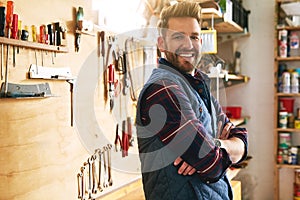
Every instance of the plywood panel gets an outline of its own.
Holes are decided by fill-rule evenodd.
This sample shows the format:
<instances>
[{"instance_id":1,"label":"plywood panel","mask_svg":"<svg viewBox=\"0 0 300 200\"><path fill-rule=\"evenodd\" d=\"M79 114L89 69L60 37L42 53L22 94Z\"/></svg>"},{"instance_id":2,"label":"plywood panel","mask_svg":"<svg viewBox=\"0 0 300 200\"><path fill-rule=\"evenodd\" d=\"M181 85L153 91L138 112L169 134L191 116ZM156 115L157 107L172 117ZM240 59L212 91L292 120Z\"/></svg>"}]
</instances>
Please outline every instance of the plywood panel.
<instances>
[{"instance_id":1,"label":"plywood panel","mask_svg":"<svg viewBox=\"0 0 300 200\"><path fill-rule=\"evenodd\" d=\"M91 52L96 49L97 43L96 37L83 35L81 39L80 51L78 53L74 52L74 39L73 30L75 26L73 19L73 10L79 6L83 6L85 11L85 18L97 22L97 17L91 7L91 1L81 0L46 0L42 1L38 0L33 0L29 2L19 0L15 0L15 13L18 13L23 25L31 26L33 24L37 26L58 21L66 24L68 31L67 37L68 43L69 53L55 54L38 50L30 50L23 48L19 48L19 52L16 56L16 67L12 67L12 48L9 49L9 55L8 59L9 67L9 82L23 84L31 84L49 82L52 93L57 97L41 99L20 100L12 99L0 99L0 191L1 195L0 199L13 199L17 200L30 199L77 199L77 174L83 163L88 158L89 154L83 146L81 142L75 127L70 127L70 85L64 81L56 81L34 80L28 79L27 74L29 67L32 63L49 67L70 67L75 77L78 73L82 65ZM130 182L135 175L128 175L119 172L114 174L121 177L120 183ZM104 119L102 123L107 124L108 118L102 117ZM54 57L54 64L51 62Z\"/></svg>"}]
</instances>

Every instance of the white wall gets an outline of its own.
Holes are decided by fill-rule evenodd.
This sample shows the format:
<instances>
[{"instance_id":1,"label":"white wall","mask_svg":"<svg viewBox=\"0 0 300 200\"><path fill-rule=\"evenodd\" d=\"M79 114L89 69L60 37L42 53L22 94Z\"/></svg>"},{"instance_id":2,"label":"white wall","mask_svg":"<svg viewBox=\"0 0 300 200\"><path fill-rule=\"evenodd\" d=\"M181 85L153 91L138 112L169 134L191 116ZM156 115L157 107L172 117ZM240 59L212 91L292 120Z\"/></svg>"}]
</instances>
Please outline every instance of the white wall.
<instances>
[{"instance_id":1,"label":"white wall","mask_svg":"<svg viewBox=\"0 0 300 200\"><path fill-rule=\"evenodd\" d=\"M248 0L243 2L244 7L251 11L249 18L249 27L250 37L242 38L238 40L237 50L241 52L242 72L251 78L249 82L245 84L233 87L228 89L227 94L228 104L242 105L244 114L251 117L246 126L249 132L249 155L254 156L248 167L243 170L238 177L242 180L243 200L266 200L273 199L273 180L274 176L273 171L273 134L274 122L273 118L274 114L274 101L273 97L274 93L273 65L274 55L274 22L275 0L254 1Z\"/></svg>"}]
</instances>

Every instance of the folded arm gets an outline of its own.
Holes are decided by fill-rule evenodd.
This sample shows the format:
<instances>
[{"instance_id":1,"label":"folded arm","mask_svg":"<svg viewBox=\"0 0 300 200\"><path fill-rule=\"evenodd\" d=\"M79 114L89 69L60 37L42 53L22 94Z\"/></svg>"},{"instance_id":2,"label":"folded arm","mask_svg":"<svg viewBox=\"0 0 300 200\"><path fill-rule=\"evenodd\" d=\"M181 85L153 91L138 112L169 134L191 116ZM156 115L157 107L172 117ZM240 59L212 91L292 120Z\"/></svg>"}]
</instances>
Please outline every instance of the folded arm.
<instances>
[{"instance_id":1,"label":"folded arm","mask_svg":"<svg viewBox=\"0 0 300 200\"><path fill-rule=\"evenodd\" d=\"M163 81L159 84L154 84L150 86L144 94L143 99L144 103L141 108L141 119L144 124L150 123L151 119L149 112L152 106L158 104L166 110L167 115L167 119L163 128L156 134L165 145L168 145L176 135L178 141L184 142L192 138L192 141L182 155L178 155L183 159L185 163L196 170L200 178L211 181L216 181L221 177L222 177L226 170L232 163L230 156L227 151L214 145L213 139L202 124L197 118L186 94L175 84L170 81L169 82ZM230 137L235 136L232 133ZM174 146L170 148L178 148Z\"/></svg>"}]
</instances>

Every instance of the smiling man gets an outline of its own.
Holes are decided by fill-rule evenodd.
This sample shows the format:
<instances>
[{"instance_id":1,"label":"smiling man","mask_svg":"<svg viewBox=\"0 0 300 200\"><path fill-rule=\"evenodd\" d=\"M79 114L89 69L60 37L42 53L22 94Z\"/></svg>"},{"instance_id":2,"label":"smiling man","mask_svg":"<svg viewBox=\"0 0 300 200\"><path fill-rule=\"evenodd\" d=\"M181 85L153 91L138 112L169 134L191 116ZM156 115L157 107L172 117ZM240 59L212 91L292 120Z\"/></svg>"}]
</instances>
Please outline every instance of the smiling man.
<instances>
[{"instance_id":1,"label":"smiling man","mask_svg":"<svg viewBox=\"0 0 300 200\"><path fill-rule=\"evenodd\" d=\"M186 73L190 73L194 72L195 66L198 62L198 58L200 58L200 53L199 55L201 45L200 30L199 24L195 18L189 17L174 17L169 19L168 24L168 30L162 30L163 36L158 38L158 45L161 51L165 53L166 58L172 65L177 66L178 69Z\"/></svg>"},{"instance_id":2,"label":"smiling man","mask_svg":"<svg viewBox=\"0 0 300 200\"><path fill-rule=\"evenodd\" d=\"M160 58L158 67L154 69L148 81L144 86L139 96L136 121L139 151L142 169L143 186L146 199L155 200L159 199L166 200L180 199L223 200L232 199L232 193L230 184L226 176L226 171L231 164L240 162L246 158L248 145L247 132L244 128L235 128L222 110L220 105L209 92L209 78L203 73L195 68L201 56L200 52L202 43L200 35L201 28L201 9L198 3L192 3L184 1L163 9L159 23L160 35L157 41L158 48L164 54L164 58Z\"/></svg>"}]
</instances>

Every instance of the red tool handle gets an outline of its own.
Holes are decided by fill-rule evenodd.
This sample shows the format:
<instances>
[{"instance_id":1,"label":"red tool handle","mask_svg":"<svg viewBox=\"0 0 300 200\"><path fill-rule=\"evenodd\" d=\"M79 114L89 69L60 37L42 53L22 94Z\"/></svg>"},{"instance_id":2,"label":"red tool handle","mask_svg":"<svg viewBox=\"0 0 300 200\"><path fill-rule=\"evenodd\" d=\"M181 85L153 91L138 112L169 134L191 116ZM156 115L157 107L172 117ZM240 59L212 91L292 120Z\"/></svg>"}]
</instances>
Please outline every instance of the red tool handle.
<instances>
[{"instance_id":1,"label":"red tool handle","mask_svg":"<svg viewBox=\"0 0 300 200\"><path fill-rule=\"evenodd\" d=\"M13 20L13 16L14 2L12 1L7 1L7 7L6 20L6 24L10 26Z\"/></svg>"},{"instance_id":2,"label":"red tool handle","mask_svg":"<svg viewBox=\"0 0 300 200\"><path fill-rule=\"evenodd\" d=\"M11 38L16 39L18 39L18 16L17 14L13 14L12 27L12 31Z\"/></svg>"},{"instance_id":3,"label":"red tool handle","mask_svg":"<svg viewBox=\"0 0 300 200\"><path fill-rule=\"evenodd\" d=\"M127 123L128 137L129 142L130 141L132 137L132 124L131 117L127 117Z\"/></svg>"},{"instance_id":4,"label":"red tool handle","mask_svg":"<svg viewBox=\"0 0 300 200\"><path fill-rule=\"evenodd\" d=\"M46 29L45 25L41 25L40 28L40 37L39 42L41 43L45 43L46 39Z\"/></svg>"},{"instance_id":5,"label":"red tool handle","mask_svg":"<svg viewBox=\"0 0 300 200\"><path fill-rule=\"evenodd\" d=\"M14 2L12 1L7 1L7 5L6 20L6 28L7 32L6 35L9 39L10 37L10 33L11 29L10 31L12 25L13 17Z\"/></svg>"},{"instance_id":6,"label":"red tool handle","mask_svg":"<svg viewBox=\"0 0 300 200\"><path fill-rule=\"evenodd\" d=\"M124 157L128 156L129 142L128 137L128 133L126 131L126 120L123 120L122 125L122 148L123 146L122 151L122 157Z\"/></svg>"},{"instance_id":7,"label":"red tool handle","mask_svg":"<svg viewBox=\"0 0 300 200\"><path fill-rule=\"evenodd\" d=\"M108 71L109 75L109 79L108 82L114 84L115 80L114 73L114 65L112 64L111 63L108 67L109 73Z\"/></svg>"}]
</instances>

